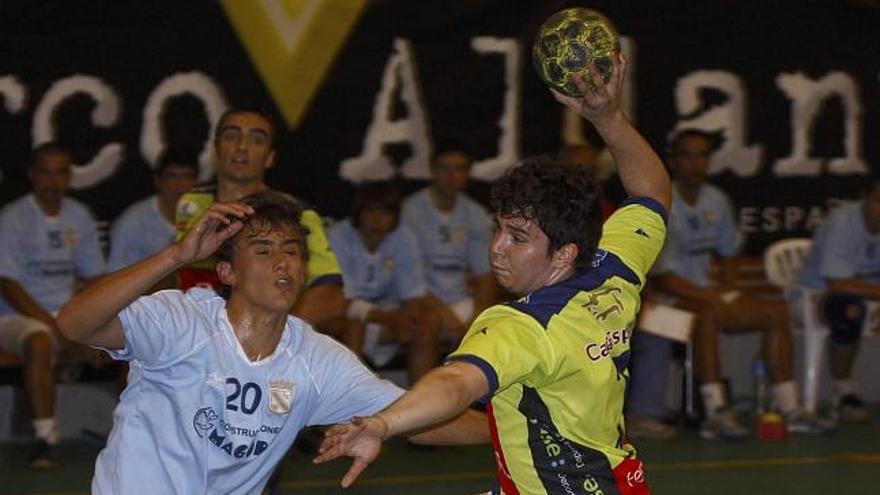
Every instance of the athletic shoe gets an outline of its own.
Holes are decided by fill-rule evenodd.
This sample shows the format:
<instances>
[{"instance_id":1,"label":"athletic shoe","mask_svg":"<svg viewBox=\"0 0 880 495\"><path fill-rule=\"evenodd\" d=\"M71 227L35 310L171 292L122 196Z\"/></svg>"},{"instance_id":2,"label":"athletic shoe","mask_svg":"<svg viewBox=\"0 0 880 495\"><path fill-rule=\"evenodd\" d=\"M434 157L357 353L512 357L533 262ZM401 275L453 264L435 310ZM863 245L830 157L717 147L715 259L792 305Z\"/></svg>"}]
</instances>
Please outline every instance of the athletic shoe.
<instances>
[{"instance_id":1,"label":"athletic shoe","mask_svg":"<svg viewBox=\"0 0 880 495\"><path fill-rule=\"evenodd\" d=\"M738 422L735 411L726 406L717 410L705 420L701 423L700 434L703 438L710 439L719 439L727 441L742 441L747 439L750 435L750 431L744 427Z\"/></svg>"},{"instance_id":2,"label":"athletic shoe","mask_svg":"<svg viewBox=\"0 0 880 495\"><path fill-rule=\"evenodd\" d=\"M30 451L28 457L28 464L31 469L51 469L57 467L58 463L55 453L55 447L42 440L38 440L34 445Z\"/></svg>"},{"instance_id":3,"label":"athletic shoe","mask_svg":"<svg viewBox=\"0 0 880 495\"><path fill-rule=\"evenodd\" d=\"M866 407L863 401L856 394L848 394L841 397L838 402L837 411L840 421L844 422L853 423L866 422L870 420L872 415L870 409Z\"/></svg>"},{"instance_id":4,"label":"athletic shoe","mask_svg":"<svg viewBox=\"0 0 880 495\"><path fill-rule=\"evenodd\" d=\"M627 438L643 438L659 440L668 440L677 436L678 429L658 419L647 416L635 415L626 415L626 434Z\"/></svg>"},{"instance_id":5,"label":"athletic shoe","mask_svg":"<svg viewBox=\"0 0 880 495\"><path fill-rule=\"evenodd\" d=\"M788 433L796 434L817 435L821 435L831 433L837 429L836 423L831 420L812 414L801 408L798 408L783 415L784 416Z\"/></svg>"}]
</instances>

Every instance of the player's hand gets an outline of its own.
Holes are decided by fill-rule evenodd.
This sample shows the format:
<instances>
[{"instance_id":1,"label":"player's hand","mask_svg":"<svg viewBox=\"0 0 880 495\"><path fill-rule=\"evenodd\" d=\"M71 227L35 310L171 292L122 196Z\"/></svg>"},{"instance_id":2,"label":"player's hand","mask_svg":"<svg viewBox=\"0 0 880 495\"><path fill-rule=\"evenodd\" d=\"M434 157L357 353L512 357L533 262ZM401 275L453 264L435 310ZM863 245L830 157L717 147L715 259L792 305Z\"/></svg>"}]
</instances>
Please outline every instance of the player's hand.
<instances>
[{"instance_id":1,"label":"player's hand","mask_svg":"<svg viewBox=\"0 0 880 495\"><path fill-rule=\"evenodd\" d=\"M612 58L613 70L608 82L605 82L598 68L593 63L587 67L586 80L578 74L572 76L575 84L581 93L582 97L571 97L550 89L557 100L592 122L614 117L620 110L621 101L623 90L623 82L627 66L626 58L620 52L617 57Z\"/></svg>"},{"instance_id":2,"label":"player's hand","mask_svg":"<svg viewBox=\"0 0 880 495\"><path fill-rule=\"evenodd\" d=\"M381 449L381 444L388 431L387 423L378 417L353 417L351 424L336 425L327 430L324 440L318 450L319 454L312 462L317 463L323 463L345 456L353 458L353 462L341 481L341 487L346 488L351 486L369 464L376 459Z\"/></svg>"},{"instance_id":3,"label":"player's hand","mask_svg":"<svg viewBox=\"0 0 880 495\"><path fill-rule=\"evenodd\" d=\"M206 210L203 214L181 240L174 245L177 259L184 264L205 259L214 253L222 243L240 231L246 218L255 212L252 207L239 203L216 203Z\"/></svg>"}]
</instances>

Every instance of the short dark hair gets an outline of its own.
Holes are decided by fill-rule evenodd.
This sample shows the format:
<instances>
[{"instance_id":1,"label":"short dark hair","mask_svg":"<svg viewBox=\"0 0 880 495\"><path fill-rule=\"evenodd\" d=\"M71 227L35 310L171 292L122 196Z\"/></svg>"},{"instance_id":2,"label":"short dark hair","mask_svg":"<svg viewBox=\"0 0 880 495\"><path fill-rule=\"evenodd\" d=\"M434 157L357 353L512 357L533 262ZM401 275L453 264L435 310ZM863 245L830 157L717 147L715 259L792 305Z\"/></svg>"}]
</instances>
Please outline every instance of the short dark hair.
<instances>
[{"instance_id":1,"label":"short dark hair","mask_svg":"<svg viewBox=\"0 0 880 495\"><path fill-rule=\"evenodd\" d=\"M359 227L360 216L365 210L374 208L385 210L391 213L399 220L401 205L401 195L399 190L392 181L373 181L362 183L356 190L352 205L351 216L352 226Z\"/></svg>"},{"instance_id":2,"label":"short dark hair","mask_svg":"<svg viewBox=\"0 0 880 495\"><path fill-rule=\"evenodd\" d=\"M721 144L719 137L715 134L700 129L692 128L686 128L678 131L670 138L667 152L668 156L675 156L682 141L687 138L701 138L709 142L712 150L716 150Z\"/></svg>"},{"instance_id":3,"label":"short dark hair","mask_svg":"<svg viewBox=\"0 0 880 495\"><path fill-rule=\"evenodd\" d=\"M574 243L579 251L574 264L577 269L589 268L602 233L602 217L600 201L601 190L598 183L587 169L570 163L559 161L549 157L543 156L524 159L520 165L507 171L492 187L491 205L496 214L502 217L520 216L536 223L549 239L548 256L568 243Z\"/></svg>"},{"instance_id":4,"label":"short dark hair","mask_svg":"<svg viewBox=\"0 0 880 495\"><path fill-rule=\"evenodd\" d=\"M175 149L167 149L160 155L153 173L160 175L171 165L186 167L198 172L199 168L198 162L198 158L195 154L181 150Z\"/></svg>"},{"instance_id":5,"label":"short dark hair","mask_svg":"<svg viewBox=\"0 0 880 495\"><path fill-rule=\"evenodd\" d=\"M244 105L246 106L229 107L220 117L214 130L214 140L218 139L221 131L226 120L233 115L249 113L258 115L268 123L270 128L270 146L274 148L276 138L279 128L276 120L270 112L264 108L257 106Z\"/></svg>"},{"instance_id":6,"label":"short dark hair","mask_svg":"<svg viewBox=\"0 0 880 495\"><path fill-rule=\"evenodd\" d=\"M291 228L300 234L300 251L305 262L309 257L306 239L309 233L309 229L301 223L303 208L294 198L284 193L270 190L250 195L242 199L241 203L251 206L255 212L247 219L243 228L234 236L224 242L215 253L215 257L218 262L232 262L236 244L239 238L243 235L253 237L269 232L287 228ZM228 286L223 286L219 294L227 299L231 290Z\"/></svg>"},{"instance_id":7,"label":"short dark hair","mask_svg":"<svg viewBox=\"0 0 880 495\"><path fill-rule=\"evenodd\" d=\"M72 157L72 151L67 147L55 141L49 141L36 146L32 150L29 159L28 166L31 167L35 166L39 159L46 155L55 154L65 154Z\"/></svg>"}]
</instances>

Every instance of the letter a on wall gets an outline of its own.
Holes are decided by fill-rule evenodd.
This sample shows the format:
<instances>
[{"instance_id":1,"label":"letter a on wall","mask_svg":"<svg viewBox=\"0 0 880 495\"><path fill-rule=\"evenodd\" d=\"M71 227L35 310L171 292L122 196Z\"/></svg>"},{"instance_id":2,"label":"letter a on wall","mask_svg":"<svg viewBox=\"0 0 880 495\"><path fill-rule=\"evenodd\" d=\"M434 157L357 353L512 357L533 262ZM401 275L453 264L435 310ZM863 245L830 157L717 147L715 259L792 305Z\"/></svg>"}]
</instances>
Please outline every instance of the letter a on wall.
<instances>
[{"instance_id":1,"label":"letter a on wall","mask_svg":"<svg viewBox=\"0 0 880 495\"><path fill-rule=\"evenodd\" d=\"M366 5L366 0L221 0L224 10L290 128L295 128L299 123L313 97L317 92L337 53Z\"/></svg>"}]
</instances>

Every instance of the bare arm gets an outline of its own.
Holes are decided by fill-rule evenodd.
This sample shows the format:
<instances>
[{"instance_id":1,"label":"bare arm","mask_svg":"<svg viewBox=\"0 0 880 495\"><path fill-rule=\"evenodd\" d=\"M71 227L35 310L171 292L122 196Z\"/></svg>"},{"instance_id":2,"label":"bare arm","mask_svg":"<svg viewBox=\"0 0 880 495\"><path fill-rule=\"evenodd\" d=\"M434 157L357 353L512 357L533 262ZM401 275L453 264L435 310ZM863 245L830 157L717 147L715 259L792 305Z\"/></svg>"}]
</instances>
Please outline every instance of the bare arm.
<instances>
[{"instance_id":1,"label":"bare arm","mask_svg":"<svg viewBox=\"0 0 880 495\"><path fill-rule=\"evenodd\" d=\"M451 420L408 437L409 441L415 444L449 446L483 444L491 442L491 438L488 426L488 420L486 414L468 408L464 413Z\"/></svg>"},{"instance_id":2,"label":"bare arm","mask_svg":"<svg viewBox=\"0 0 880 495\"><path fill-rule=\"evenodd\" d=\"M662 161L647 142L630 123L620 107L626 64L625 59L621 53L614 61L614 67L610 81L605 85L598 69L592 64L589 69L591 85L584 81L579 76L574 76L575 82L584 96L580 98L569 97L555 91L553 93L557 100L576 111L586 119L592 123L606 144L615 161L620 179L629 196L653 198L668 210L671 199L670 179Z\"/></svg>"},{"instance_id":3,"label":"bare arm","mask_svg":"<svg viewBox=\"0 0 880 495\"><path fill-rule=\"evenodd\" d=\"M356 418L351 425L337 425L329 430L315 460L316 463L326 462L342 456L350 456L354 458L353 464L341 481L343 487L349 487L370 463L378 456L382 441L392 435L413 431L447 421L459 415L473 402L489 392L489 383L482 371L474 365L462 362L455 362L444 367L434 369L417 382L413 389L405 394L397 401L379 414L366 418ZM438 438L450 432L443 433L441 428Z\"/></svg>"},{"instance_id":4,"label":"bare arm","mask_svg":"<svg viewBox=\"0 0 880 495\"><path fill-rule=\"evenodd\" d=\"M219 203L211 206L181 241L166 248L157 254L131 266L100 279L78 294L62 308L57 320L60 332L70 339L79 343L112 349L121 349L125 344L122 326L117 314L164 277L185 264L210 256L224 241L239 231L243 225L240 219L252 213L252 209L243 205Z\"/></svg>"},{"instance_id":5,"label":"bare arm","mask_svg":"<svg viewBox=\"0 0 880 495\"><path fill-rule=\"evenodd\" d=\"M53 332L58 332L55 318L38 303L31 296L16 280L0 277L0 293L2 296L16 312L44 323L48 325Z\"/></svg>"},{"instance_id":6,"label":"bare arm","mask_svg":"<svg viewBox=\"0 0 880 495\"><path fill-rule=\"evenodd\" d=\"M844 293L862 297L874 300L880 300L880 286L860 280L856 278L827 278L828 289L831 291Z\"/></svg>"},{"instance_id":7,"label":"bare arm","mask_svg":"<svg viewBox=\"0 0 880 495\"><path fill-rule=\"evenodd\" d=\"M344 315L346 303L342 286L335 284L323 284L305 289L291 313L315 326L320 326L321 324Z\"/></svg>"}]
</instances>

